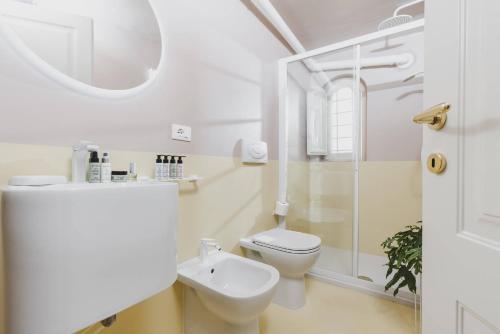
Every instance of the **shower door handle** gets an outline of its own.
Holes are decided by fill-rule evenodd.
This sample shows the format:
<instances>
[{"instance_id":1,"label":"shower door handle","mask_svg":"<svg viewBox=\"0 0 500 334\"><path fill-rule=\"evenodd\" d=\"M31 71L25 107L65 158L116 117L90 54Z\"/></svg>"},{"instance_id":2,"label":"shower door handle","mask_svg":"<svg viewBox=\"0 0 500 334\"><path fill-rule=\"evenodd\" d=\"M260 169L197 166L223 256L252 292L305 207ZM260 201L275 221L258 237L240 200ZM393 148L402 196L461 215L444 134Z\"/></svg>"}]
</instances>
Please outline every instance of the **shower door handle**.
<instances>
[{"instance_id":1,"label":"shower door handle","mask_svg":"<svg viewBox=\"0 0 500 334\"><path fill-rule=\"evenodd\" d=\"M442 103L432 107L428 109L422 113L417 115L413 118L413 122L420 124L427 124L431 129L438 130L442 129L446 123L447 119L447 113L450 109L451 105L447 103Z\"/></svg>"}]
</instances>

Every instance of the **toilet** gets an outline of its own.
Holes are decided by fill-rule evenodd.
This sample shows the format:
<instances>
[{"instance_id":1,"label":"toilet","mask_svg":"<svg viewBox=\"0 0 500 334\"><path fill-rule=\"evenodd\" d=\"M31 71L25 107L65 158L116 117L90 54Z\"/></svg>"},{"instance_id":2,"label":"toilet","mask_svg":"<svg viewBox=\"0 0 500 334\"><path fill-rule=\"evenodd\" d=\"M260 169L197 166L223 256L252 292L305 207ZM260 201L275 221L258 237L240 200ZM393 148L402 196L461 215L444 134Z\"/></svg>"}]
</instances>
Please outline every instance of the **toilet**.
<instances>
[{"instance_id":1,"label":"toilet","mask_svg":"<svg viewBox=\"0 0 500 334\"><path fill-rule=\"evenodd\" d=\"M240 244L246 251L246 256L252 259L264 262L276 268L280 272L280 277L275 296L273 302L290 309L298 309L305 305L305 275L314 264L320 255L321 247L321 239L314 235L292 231L280 228L277 228L259 233L252 236L240 239Z\"/></svg>"}]
</instances>

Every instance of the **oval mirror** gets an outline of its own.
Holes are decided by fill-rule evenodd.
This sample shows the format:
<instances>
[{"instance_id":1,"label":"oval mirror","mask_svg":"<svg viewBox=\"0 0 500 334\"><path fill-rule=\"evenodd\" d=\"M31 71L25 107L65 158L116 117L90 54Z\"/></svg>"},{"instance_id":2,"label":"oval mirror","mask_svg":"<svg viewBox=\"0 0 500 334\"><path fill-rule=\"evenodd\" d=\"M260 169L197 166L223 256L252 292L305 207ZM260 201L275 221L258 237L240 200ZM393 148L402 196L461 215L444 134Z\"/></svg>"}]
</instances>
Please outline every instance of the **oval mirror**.
<instances>
[{"instance_id":1,"label":"oval mirror","mask_svg":"<svg viewBox=\"0 0 500 334\"><path fill-rule=\"evenodd\" d=\"M11 35L9 39L19 47L31 50L32 54L26 57L39 65L57 71L54 77L70 77L85 85L108 90L128 90L142 86L153 78L160 61L162 50L162 44L159 25L155 14L148 0L3 0L1 11L3 28Z\"/></svg>"}]
</instances>

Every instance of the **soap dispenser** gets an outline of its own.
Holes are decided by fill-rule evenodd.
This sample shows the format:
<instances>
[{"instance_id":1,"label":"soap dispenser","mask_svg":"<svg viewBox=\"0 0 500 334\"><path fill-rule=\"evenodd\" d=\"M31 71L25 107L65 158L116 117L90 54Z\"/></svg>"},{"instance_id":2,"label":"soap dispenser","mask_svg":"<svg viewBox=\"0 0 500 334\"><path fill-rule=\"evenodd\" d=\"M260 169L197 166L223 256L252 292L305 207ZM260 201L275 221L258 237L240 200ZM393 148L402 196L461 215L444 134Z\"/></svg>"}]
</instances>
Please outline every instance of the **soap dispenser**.
<instances>
[{"instance_id":1,"label":"soap dispenser","mask_svg":"<svg viewBox=\"0 0 500 334\"><path fill-rule=\"evenodd\" d=\"M104 183L110 183L111 181L111 175L112 169L109 154L108 152L104 152L102 157L101 164L101 182Z\"/></svg>"},{"instance_id":2,"label":"soap dispenser","mask_svg":"<svg viewBox=\"0 0 500 334\"><path fill-rule=\"evenodd\" d=\"M174 156L171 156L170 163L170 169L169 173L170 179L175 179L177 176L177 168L175 158Z\"/></svg>"},{"instance_id":3,"label":"soap dispenser","mask_svg":"<svg viewBox=\"0 0 500 334\"><path fill-rule=\"evenodd\" d=\"M162 155L157 155L157 158L155 162L155 166L154 170L155 180L157 181L161 181L163 177L163 168Z\"/></svg>"},{"instance_id":4,"label":"soap dispenser","mask_svg":"<svg viewBox=\"0 0 500 334\"><path fill-rule=\"evenodd\" d=\"M167 180L169 179L170 175L169 155L165 155L164 157L163 155L163 164L162 179L166 181Z\"/></svg>"},{"instance_id":5,"label":"soap dispenser","mask_svg":"<svg viewBox=\"0 0 500 334\"><path fill-rule=\"evenodd\" d=\"M88 171L88 182L91 183L100 183L101 181L101 168L98 153L97 151L92 151L90 154L89 164Z\"/></svg>"},{"instance_id":6,"label":"soap dispenser","mask_svg":"<svg viewBox=\"0 0 500 334\"><path fill-rule=\"evenodd\" d=\"M186 157L184 156L178 156L176 172L176 176L178 179L182 179L184 178L183 163L182 158Z\"/></svg>"}]
</instances>

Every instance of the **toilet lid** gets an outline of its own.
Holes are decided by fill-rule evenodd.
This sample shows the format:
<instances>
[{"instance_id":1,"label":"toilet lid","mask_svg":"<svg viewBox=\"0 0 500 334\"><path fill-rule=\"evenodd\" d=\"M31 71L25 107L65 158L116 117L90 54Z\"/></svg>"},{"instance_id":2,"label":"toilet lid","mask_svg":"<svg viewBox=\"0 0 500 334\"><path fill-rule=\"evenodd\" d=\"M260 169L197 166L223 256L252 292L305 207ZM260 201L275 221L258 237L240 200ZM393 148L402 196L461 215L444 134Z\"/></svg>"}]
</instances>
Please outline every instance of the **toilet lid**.
<instances>
[{"instance_id":1,"label":"toilet lid","mask_svg":"<svg viewBox=\"0 0 500 334\"><path fill-rule=\"evenodd\" d=\"M319 248L321 244L321 239L314 235L277 228L257 234L252 237L253 242L258 245L284 251L301 253L306 252L310 252Z\"/></svg>"}]
</instances>

